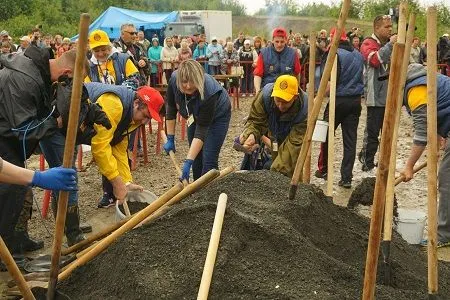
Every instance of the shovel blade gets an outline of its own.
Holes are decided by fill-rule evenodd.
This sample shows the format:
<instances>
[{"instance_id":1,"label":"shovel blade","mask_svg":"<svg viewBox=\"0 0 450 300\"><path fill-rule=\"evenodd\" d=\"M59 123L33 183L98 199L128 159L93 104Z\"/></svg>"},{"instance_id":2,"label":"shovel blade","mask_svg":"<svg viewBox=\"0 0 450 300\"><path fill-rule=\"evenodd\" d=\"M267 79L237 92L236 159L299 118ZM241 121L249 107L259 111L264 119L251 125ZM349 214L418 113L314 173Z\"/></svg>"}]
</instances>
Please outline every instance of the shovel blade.
<instances>
[{"instance_id":1,"label":"shovel blade","mask_svg":"<svg viewBox=\"0 0 450 300\"><path fill-rule=\"evenodd\" d=\"M386 285L390 286L392 283L392 272L391 274L392 269L390 259L391 240L385 240L381 242L381 246L383 258L383 268L384 276L383 281L384 285Z\"/></svg>"}]
</instances>

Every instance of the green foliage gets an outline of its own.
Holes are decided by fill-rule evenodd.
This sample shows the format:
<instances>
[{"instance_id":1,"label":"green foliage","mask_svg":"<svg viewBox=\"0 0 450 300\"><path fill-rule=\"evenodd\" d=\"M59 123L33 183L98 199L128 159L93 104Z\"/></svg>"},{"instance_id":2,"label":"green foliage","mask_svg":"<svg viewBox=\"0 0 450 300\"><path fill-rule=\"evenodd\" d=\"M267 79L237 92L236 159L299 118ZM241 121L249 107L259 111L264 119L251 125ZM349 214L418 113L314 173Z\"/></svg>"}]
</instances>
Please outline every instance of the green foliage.
<instances>
[{"instance_id":1,"label":"green foliage","mask_svg":"<svg viewBox=\"0 0 450 300\"><path fill-rule=\"evenodd\" d=\"M155 11L166 12L180 10L228 10L232 11L233 15L245 15L245 7L237 0L193 0L189 1L169 0L85 0L81 1L75 0L0 0L0 30L6 29L13 37L17 38L29 33L37 24L41 24L43 29L44 33L61 34L64 36L72 36L76 34L80 16L81 13L89 13L93 21L104 11L110 6L114 6L129 9L145 11Z\"/></svg>"},{"instance_id":2,"label":"green foliage","mask_svg":"<svg viewBox=\"0 0 450 300\"><path fill-rule=\"evenodd\" d=\"M239 0L193 0L187 1L171 0L38 0L0 0L0 30L7 29L12 36L16 38L28 33L37 24L42 24L44 32L66 36L76 35L80 14L84 12L89 13L93 21L105 10L110 6L146 11L156 11L165 12L177 10L231 10L234 16L245 16L245 8ZM308 4L299 6L300 0L265 0L266 7L260 10L257 14L272 16L275 27L279 21L276 16L304 16L316 18L316 27L323 28L318 23L328 24L330 19L335 19L339 16L341 4L336 4L336 1L330 1L329 4L317 3ZM398 6L399 0L352 0L349 15L349 19L371 22L376 15L388 14L390 8ZM426 13L425 8L419 6L418 0L408 0L409 9L417 14L417 28L416 35L423 39L426 35ZM438 35L450 31L450 7L444 3L448 0L443 0L437 5L438 17ZM241 28L246 32L263 35L265 29L257 27Z\"/></svg>"}]
</instances>

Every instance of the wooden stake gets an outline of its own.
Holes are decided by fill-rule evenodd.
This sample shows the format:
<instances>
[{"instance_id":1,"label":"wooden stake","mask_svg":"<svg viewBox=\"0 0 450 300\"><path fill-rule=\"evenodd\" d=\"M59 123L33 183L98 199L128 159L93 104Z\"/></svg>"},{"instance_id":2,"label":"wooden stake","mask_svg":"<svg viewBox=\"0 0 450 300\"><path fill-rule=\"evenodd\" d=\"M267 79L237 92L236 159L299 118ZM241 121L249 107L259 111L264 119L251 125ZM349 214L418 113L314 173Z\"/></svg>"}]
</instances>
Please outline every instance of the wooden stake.
<instances>
[{"instance_id":1,"label":"wooden stake","mask_svg":"<svg viewBox=\"0 0 450 300\"><path fill-rule=\"evenodd\" d=\"M433 295L437 295L438 291L437 236L437 163L438 157L437 128L437 58L436 54L437 42L437 12L435 6L428 8L427 15L427 107L427 140L428 150L427 154L428 188L428 290L429 298L433 298Z\"/></svg>"},{"instance_id":2,"label":"wooden stake","mask_svg":"<svg viewBox=\"0 0 450 300\"><path fill-rule=\"evenodd\" d=\"M208 297L209 290L212 278L216 257L219 244L222 227L226 208L227 200L227 195L223 193L219 195L219 198L213 226L209 245L200 285L197 300L206 300Z\"/></svg>"},{"instance_id":3,"label":"wooden stake","mask_svg":"<svg viewBox=\"0 0 450 300\"><path fill-rule=\"evenodd\" d=\"M291 184L289 192L289 199L294 199L298 185L303 169L307 153L311 145L312 136L316 121L321 108L330 76L332 67L337 50L340 37L337 33L333 39L322 77L317 95L314 101L314 105L310 115L308 117L308 126L296 164L294 172L291 180ZM342 32L343 28L344 28L350 6L350 0L344 0L342 6L341 12L338 21L337 32Z\"/></svg>"},{"instance_id":4,"label":"wooden stake","mask_svg":"<svg viewBox=\"0 0 450 300\"><path fill-rule=\"evenodd\" d=\"M90 19L89 14L83 14L80 16L79 33L79 37L75 64L73 85L72 89L70 109L63 159L63 167L68 168L72 167L76 136L77 134L80 109L81 95L84 76L84 64L86 60L86 54L88 34L88 30ZM55 233L53 243L51 263L50 276L48 284L47 299L53 300L55 296L57 281L58 281L59 265L62 241L66 216L69 192L62 190L59 194Z\"/></svg>"},{"instance_id":5,"label":"wooden stake","mask_svg":"<svg viewBox=\"0 0 450 300\"><path fill-rule=\"evenodd\" d=\"M30 289L26 281L21 272L17 266L4 241L0 235L0 258L4 263L8 271L11 276L15 281L19 289L25 300L36 300Z\"/></svg>"},{"instance_id":6,"label":"wooden stake","mask_svg":"<svg viewBox=\"0 0 450 300\"><path fill-rule=\"evenodd\" d=\"M411 13L409 20L409 24L405 47L405 53L403 59L401 70L400 87L398 98L399 105L396 117L392 142L391 161L389 168L388 180L386 192L386 200L384 222L384 229L383 240L387 241L391 241L392 237L392 226L394 202L395 186L396 156L399 123L400 125L401 110L403 101L404 91L406 80L407 70L409 63L412 40L414 37L415 19L415 15ZM404 17L402 22L399 21L399 34L397 43L404 43L405 39L406 25L406 21ZM400 9L401 16L403 13L403 9L401 4ZM406 5L405 2L400 3Z\"/></svg>"},{"instance_id":7,"label":"wooden stake","mask_svg":"<svg viewBox=\"0 0 450 300\"><path fill-rule=\"evenodd\" d=\"M315 71L316 67L315 63L316 59L316 47L309 47L309 72L308 87L307 91L308 95L308 117L311 116L313 106L314 102L315 88ZM303 175L303 183L310 183L311 171L311 144L310 144L307 155L304 168ZM316 32L312 31L309 37L310 41L316 41Z\"/></svg>"},{"instance_id":8,"label":"wooden stake","mask_svg":"<svg viewBox=\"0 0 450 300\"><path fill-rule=\"evenodd\" d=\"M333 198L334 173L334 148L335 136L334 132L335 124L335 111L336 95L337 73L337 58L336 56L333 66L331 74L330 87L330 93L328 109L329 109L328 130L328 149L325 151L328 151L327 174L327 196ZM336 32L336 35L340 36L340 32Z\"/></svg>"},{"instance_id":9,"label":"wooden stake","mask_svg":"<svg viewBox=\"0 0 450 300\"><path fill-rule=\"evenodd\" d=\"M397 84L400 80L400 73L405 46L397 43L394 46L392 55L388 89L384 120L381 139L379 159L372 211L368 247L365 269L363 296L364 300L374 299L375 288L379 250L381 237L381 230L384 212L385 196L388 173L392 143L393 127L396 117L396 112L398 105L398 95L400 86Z\"/></svg>"}]
</instances>

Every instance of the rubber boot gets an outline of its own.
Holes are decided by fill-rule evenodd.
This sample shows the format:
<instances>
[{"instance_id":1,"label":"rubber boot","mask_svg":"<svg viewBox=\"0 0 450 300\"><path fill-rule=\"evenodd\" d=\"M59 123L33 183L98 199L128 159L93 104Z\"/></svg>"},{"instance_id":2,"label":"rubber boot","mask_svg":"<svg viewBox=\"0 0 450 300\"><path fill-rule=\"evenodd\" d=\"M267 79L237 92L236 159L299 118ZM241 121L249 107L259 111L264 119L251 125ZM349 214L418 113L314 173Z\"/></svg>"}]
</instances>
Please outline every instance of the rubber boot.
<instances>
[{"instance_id":1,"label":"rubber boot","mask_svg":"<svg viewBox=\"0 0 450 300\"><path fill-rule=\"evenodd\" d=\"M43 248L44 246L44 242L42 241L38 241L32 240L29 236L28 232L26 230L24 231L16 231L15 233L16 237L21 244L24 252L30 252L38 250Z\"/></svg>"},{"instance_id":2,"label":"rubber boot","mask_svg":"<svg viewBox=\"0 0 450 300\"><path fill-rule=\"evenodd\" d=\"M80 221L78 205L71 205L73 206L68 206L66 215L65 226L65 233L67 241L68 247L69 247L85 239L86 239L80 227ZM54 199L52 199L51 203L53 214L56 221L57 209L57 201Z\"/></svg>"},{"instance_id":3,"label":"rubber boot","mask_svg":"<svg viewBox=\"0 0 450 300\"><path fill-rule=\"evenodd\" d=\"M7 245L7 246L16 264L19 268L23 270L24 267L26 262L29 260L25 257L23 247L18 237L15 232L13 240Z\"/></svg>"},{"instance_id":4,"label":"rubber boot","mask_svg":"<svg viewBox=\"0 0 450 300\"><path fill-rule=\"evenodd\" d=\"M72 205L74 206L69 206L67 210L65 226L65 232L67 240L68 245L69 247L80 242L81 241L86 239L81 229L80 228L80 223L79 210L78 205Z\"/></svg>"},{"instance_id":5,"label":"rubber boot","mask_svg":"<svg viewBox=\"0 0 450 300\"><path fill-rule=\"evenodd\" d=\"M23 251L28 252L35 251L40 249L44 247L44 241L35 241L30 238L28 232L28 222L31 218L33 201L33 194L31 189L27 189L24 199L24 204L19 216L18 221L15 227L15 234L16 242L21 244Z\"/></svg>"}]
</instances>

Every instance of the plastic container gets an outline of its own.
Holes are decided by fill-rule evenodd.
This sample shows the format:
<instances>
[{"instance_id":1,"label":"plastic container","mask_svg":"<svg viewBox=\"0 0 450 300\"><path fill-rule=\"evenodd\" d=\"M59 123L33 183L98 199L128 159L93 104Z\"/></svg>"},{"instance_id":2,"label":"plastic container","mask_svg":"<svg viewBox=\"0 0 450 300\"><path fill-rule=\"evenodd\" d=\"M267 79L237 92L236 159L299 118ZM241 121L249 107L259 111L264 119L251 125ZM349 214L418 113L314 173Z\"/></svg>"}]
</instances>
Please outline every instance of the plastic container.
<instances>
[{"instance_id":1,"label":"plastic container","mask_svg":"<svg viewBox=\"0 0 450 300\"><path fill-rule=\"evenodd\" d=\"M426 218L426 214L421 211L402 209L398 209L399 217L398 215L397 231L403 238L406 241L410 244L419 244L423 237L423 233L425 225Z\"/></svg>"},{"instance_id":2,"label":"plastic container","mask_svg":"<svg viewBox=\"0 0 450 300\"><path fill-rule=\"evenodd\" d=\"M147 190L145 190L141 192L139 191L129 191L126 198L128 203L135 202L143 202L149 204L156 200L157 196L153 193ZM120 210L118 202L116 202L116 207L115 205L116 211L116 219L119 220L126 218L126 215Z\"/></svg>"},{"instance_id":3,"label":"plastic container","mask_svg":"<svg viewBox=\"0 0 450 300\"><path fill-rule=\"evenodd\" d=\"M316 123L313 133L312 140L318 142L325 142L327 137L328 127L328 122L321 120L317 120Z\"/></svg>"}]
</instances>

